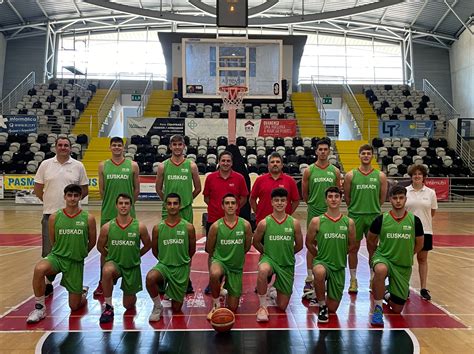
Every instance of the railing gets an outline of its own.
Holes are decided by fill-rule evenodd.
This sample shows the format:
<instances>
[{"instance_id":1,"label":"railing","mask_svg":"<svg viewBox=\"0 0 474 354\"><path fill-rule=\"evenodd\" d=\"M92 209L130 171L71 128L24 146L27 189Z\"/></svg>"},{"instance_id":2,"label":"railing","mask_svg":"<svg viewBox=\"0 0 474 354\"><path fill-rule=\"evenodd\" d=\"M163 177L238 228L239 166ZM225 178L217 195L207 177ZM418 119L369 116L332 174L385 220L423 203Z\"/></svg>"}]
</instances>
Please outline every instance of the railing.
<instances>
[{"instance_id":1,"label":"railing","mask_svg":"<svg viewBox=\"0 0 474 354\"><path fill-rule=\"evenodd\" d=\"M147 83L143 92L141 96L141 99L140 104L137 110L137 117L143 117L143 114L147 105L149 99L152 93L153 89L153 75L151 75L147 82Z\"/></svg>"},{"instance_id":2,"label":"railing","mask_svg":"<svg viewBox=\"0 0 474 354\"><path fill-rule=\"evenodd\" d=\"M10 110L18 104L22 100L23 96L27 94L30 89L32 89L35 84L35 72L30 72L8 95L4 97L4 99L0 103L0 114L10 114Z\"/></svg>"},{"instance_id":3,"label":"railing","mask_svg":"<svg viewBox=\"0 0 474 354\"><path fill-rule=\"evenodd\" d=\"M343 86L343 100L347 105L358 126L360 132L362 137L363 137L365 119L364 121L364 115L362 110L352 90L348 84L345 81L342 86ZM369 127L370 130L370 124ZM370 131L369 134L370 137Z\"/></svg>"},{"instance_id":4,"label":"railing","mask_svg":"<svg viewBox=\"0 0 474 354\"><path fill-rule=\"evenodd\" d=\"M460 114L456 110L427 79L423 79L423 90L425 93L435 105L435 107L439 108L442 114L446 116L446 120L450 120L452 119L459 118Z\"/></svg>"},{"instance_id":5,"label":"railing","mask_svg":"<svg viewBox=\"0 0 474 354\"><path fill-rule=\"evenodd\" d=\"M452 120L448 122L447 133L447 137L448 145L455 150L458 155L460 156L463 161L468 167L471 173L474 173L474 165L473 161L474 157L474 153L469 143L458 133L457 128L454 123L455 121L457 124L457 120Z\"/></svg>"},{"instance_id":6,"label":"railing","mask_svg":"<svg viewBox=\"0 0 474 354\"><path fill-rule=\"evenodd\" d=\"M313 96L316 102L316 105L318 110L320 114L320 118L325 128L326 129L327 121L327 115L323 105L323 101L320 94L316 84L313 80L311 86ZM326 130L327 135L328 134L331 136L335 136L334 132L329 132Z\"/></svg>"},{"instance_id":7,"label":"railing","mask_svg":"<svg viewBox=\"0 0 474 354\"><path fill-rule=\"evenodd\" d=\"M116 100L120 93L120 76L114 80L104 98L101 104L98 109L97 116L97 125L99 136L103 124L109 115L113 107Z\"/></svg>"}]
</instances>

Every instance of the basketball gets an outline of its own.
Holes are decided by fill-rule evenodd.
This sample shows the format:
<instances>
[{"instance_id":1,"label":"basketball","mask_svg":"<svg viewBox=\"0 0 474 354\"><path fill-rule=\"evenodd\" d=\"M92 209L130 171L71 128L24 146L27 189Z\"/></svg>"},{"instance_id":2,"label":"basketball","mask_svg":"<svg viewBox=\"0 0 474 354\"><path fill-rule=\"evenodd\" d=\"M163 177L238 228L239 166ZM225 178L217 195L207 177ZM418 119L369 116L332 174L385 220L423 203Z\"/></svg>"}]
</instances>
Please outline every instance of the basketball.
<instances>
[{"instance_id":1,"label":"basketball","mask_svg":"<svg viewBox=\"0 0 474 354\"><path fill-rule=\"evenodd\" d=\"M230 330L233 326L235 322L235 318L234 313L230 310L226 308L220 308L216 310L215 311L211 318L211 324L214 329L218 332L225 332Z\"/></svg>"}]
</instances>

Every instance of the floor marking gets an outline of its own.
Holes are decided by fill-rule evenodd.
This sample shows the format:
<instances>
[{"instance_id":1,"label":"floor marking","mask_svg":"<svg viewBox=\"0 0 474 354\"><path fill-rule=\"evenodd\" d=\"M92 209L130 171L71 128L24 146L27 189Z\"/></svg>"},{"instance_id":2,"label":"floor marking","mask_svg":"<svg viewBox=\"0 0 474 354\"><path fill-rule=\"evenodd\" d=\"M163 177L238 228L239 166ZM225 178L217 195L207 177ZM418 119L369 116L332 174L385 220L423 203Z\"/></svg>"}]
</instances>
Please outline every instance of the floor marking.
<instances>
[{"instance_id":1,"label":"floor marking","mask_svg":"<svg viewBox=\"0 0 474 354\"><path fill-rule=\"evenodd\" d=\"M470 261L474 261L472 258L468 258L460 256L453 255L441 252L435 251L430 251L433 253L442 255L456 258L465 260Z\"/></svg>"},{"instance_id":2,"label":"floor marking","mask_svg":"<svg viewBox=\"0 0 474 354\"><path fill-rule=\"evenodd\" d=\"M44 334L40 339L37 344L35 348L35 354L41 354L42 352L43 345L45 341L46 341L48 337L51 333L51 331L48 331L44 333Z\"/></svg>"},{"instance_id":3,"label":"floor marking","mask_svg":"<svg viewBox=\"0 0 474 354\"><path fill-rule=\"evenodd\" d=\"M37 245L36 247L26 249L12 252L8 253L0 254L0 257L8 256L11 255L25 252L33 250L36 250L37 249Z\"/></svg>"},{"instance_id":4,"label":"floor marking","mask_svg":"<svg viewBox=\"0 0 474 354\"><path fill-rule=\"evenodd\" d=\"M417 338L413 332L409 329L405 329L406 333L408 334L412 341L414 349L413 352L415 354L419 354L420 352L420 346Z\"/></svg>"}]
</instances>

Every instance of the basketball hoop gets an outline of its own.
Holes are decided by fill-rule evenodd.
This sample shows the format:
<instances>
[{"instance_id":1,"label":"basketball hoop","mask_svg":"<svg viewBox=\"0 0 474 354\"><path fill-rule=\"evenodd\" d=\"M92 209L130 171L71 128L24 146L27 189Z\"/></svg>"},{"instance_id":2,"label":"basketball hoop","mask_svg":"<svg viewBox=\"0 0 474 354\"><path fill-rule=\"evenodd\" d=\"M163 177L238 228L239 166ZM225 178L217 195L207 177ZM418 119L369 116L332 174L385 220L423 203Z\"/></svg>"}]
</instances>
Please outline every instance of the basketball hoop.
<instances>
[{"instance_id":1,"label":"basketball hoop","mask_svg":"<svg viewBox=\"0 0 474 354\"><path fill-rule=\"evenodd\" d=\"M243 99L248 93L248 88L245 86L219 86L219 92L222 98L223 102L223 107L225 111L235 110L239 109L243 107L242 103Z\"/></svg>"}]
</instances>

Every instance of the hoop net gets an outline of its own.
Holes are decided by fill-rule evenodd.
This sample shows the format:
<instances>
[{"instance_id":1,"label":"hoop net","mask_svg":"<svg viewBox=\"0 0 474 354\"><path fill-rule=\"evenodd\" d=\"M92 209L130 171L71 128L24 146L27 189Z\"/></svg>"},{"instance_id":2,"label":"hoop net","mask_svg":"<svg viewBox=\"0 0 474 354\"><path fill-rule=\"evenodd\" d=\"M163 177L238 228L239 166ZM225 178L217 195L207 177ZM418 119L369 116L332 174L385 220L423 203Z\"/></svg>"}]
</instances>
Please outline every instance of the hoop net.
<instances>
[{"instance_id":1,"label":"hoop net","mask_svg":"<svg viewBox=\"0 0 474 354\"><path fill-rule=\"evenodd\" d=\"M243 107L242 103L243 99L248 93L248 88L245 86L219 86L219 92L222 98L223 102L223 108L228 111L234 109L236 110Z\"/></svg>"}]
</instances>

